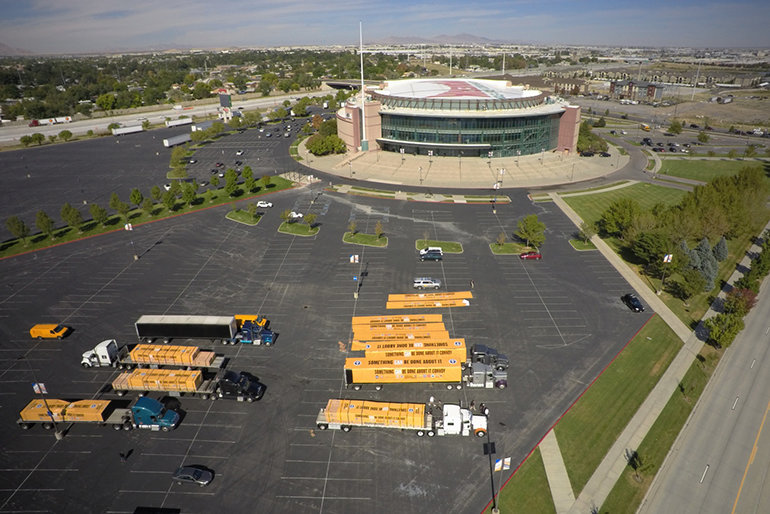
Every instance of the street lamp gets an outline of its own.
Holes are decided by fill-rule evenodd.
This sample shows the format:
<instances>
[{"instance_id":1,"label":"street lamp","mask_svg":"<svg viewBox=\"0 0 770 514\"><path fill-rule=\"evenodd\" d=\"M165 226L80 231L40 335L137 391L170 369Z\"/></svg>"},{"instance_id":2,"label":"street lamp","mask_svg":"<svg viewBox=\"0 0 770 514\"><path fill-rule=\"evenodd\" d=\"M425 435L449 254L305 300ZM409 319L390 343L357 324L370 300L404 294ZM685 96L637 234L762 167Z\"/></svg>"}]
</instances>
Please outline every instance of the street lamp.
<instances>
[{"instance_id":1,"label":"street lamp","mask_svg":"<svg viewBox=\"0 0 770 514\"><path fill-rule=\"evenodd\" d=\"M349 166L350 178L352 178L352 173L353 175L352 168L352 161L349 161L348 164Z\"/></svg>"},{"instance_id":2,"label":"street lamp","mask_svg":"<svg viewBox=\"0 0 770 514\"><path fill-rule=\"evenodd\" d=\"M418 167L418 170L419 182L421 186L423 183L422 170L422 166Z\"/></svg>"},{"instance_id":3,"label":"street lamp","mask_svg":"<svg viewBox=\"0 0 770 514\"><path fill-rule=\"evenodd\" d=\"M486 434L487 438L487 442L483 444L483 450L485 455L488 455L489 461L490 478L492 495L492 507L491 512L495 513L499 512L497 506L495 493L492 455L496 453L495 443L490 441L489 426L489 418L488 414L484 414L487 418L487 429Z\"/></svg>"},{"instance_id":4,"label":"street lamp","mask_svg":"<svg viewBox=\"0 0 770 514\"><path fill-rule=\"evenodd\" d=\"M519 158L521 154L521 150L517 150L516 153L517 154L516 158L516 162L517 168L519 165Z\"/></svg>"},{"instance_id":5,"label":"street lamp","mask_svg":"<svg viewBox=\"0 0 770 514\"><path fill-rule=\"evenodd\" d=\"M544 165L544 148L541 148L541 165Z\"/></svg>"}]
</instances>

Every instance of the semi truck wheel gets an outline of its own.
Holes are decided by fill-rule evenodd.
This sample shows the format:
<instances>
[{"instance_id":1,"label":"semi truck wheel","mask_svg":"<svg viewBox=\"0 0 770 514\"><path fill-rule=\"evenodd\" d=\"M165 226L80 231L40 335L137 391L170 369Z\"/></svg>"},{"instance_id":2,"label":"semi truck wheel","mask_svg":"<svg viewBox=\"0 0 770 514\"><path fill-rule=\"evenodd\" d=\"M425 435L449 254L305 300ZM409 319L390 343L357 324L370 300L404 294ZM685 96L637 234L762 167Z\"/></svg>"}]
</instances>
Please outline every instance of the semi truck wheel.
<instances>
[{"instance_id":1,"label":"semi truck wheel","mask_svg":"<svg viewBox=\"0 0 770 514\"><path fill-rule=\"evenodd\" d=\"M429 430L427 433L428 437L434 437L436 435L434 431L433 430Z\"/></svg>"},{"instance_id":2,"label":"semi truck wheel","mask_svg":"<svg viewBox=\"0 0 770 514\"><path fill-rule=\"evenodd\" d=\"M381 384L377 384L376 386L375 384L375 390L378 391L382 390L383 386Z\"/></svg>"},{"instance_id":3,"label":"semi truck wheel","mask_svg":"<svg viewBox=\"0 0 770 514\"><path fill-rule=\"evenodd\" d=\"M32 425L27 423L21 423L19 426L24 430L28 430L30 429Z\"/></svg>"},{"instance_id":4,"label":"semi truck wheel","mask_svg":"<svg viewBox=\"0 0 770 514\"><path fill-rule=\"evenodd\" d=\"M124 422L124 423L122 426L122 427L124 431L128 431L132 430L133 427L131 423L129 422Z\"/></svg>"},{"instance_id":5,"label":"semi truck wheel","mask_svg":"<svg viewBox=\"0 0 770 514\"><path fill-rule=\"evenodd\" d=\"M343 432L350 432L352 428L352 427L347 425L343 425L341 428Z\"/></svg>"},{"instance_id":6,"label":"semi truck wheel","mask_svg":"<svg viewBox=\"0 0 770 514\"><path fill-rule=\"evenodd\" d=\"M81 365L82 367L87 369L91 367L91 364L87 362L82 362Z\"/></svg>"},{"instance_id":7,"label":"semi truck wheel","mask_svg":"<svg viewBox=\"0 0 770 514\"><path fill-rule=\"evenodd\" d=\"M42 426L44 429L49 430L53 428L53 424L51 423L43 423Z\"/></svg>"},{"instance_id":8,"label":"semi truck wheel","mask_svg":"<svg viewBox=\"0 0 770 514\"><path fill-rule=\"evenodd\" d=\"M254 400L254 398L250 396L249 396L245 398L248 403L252 403Z\"/></svg>"},{"instance_id":9,"label":"semi truck wheel","mask_svg":"<svg viewBox=\"0 0 770 514\"><path fill-rule=\"evenodd\" d=\"M505 389L507 384L503 382L501 382L497 384L498 389Z\"/></svg>"},{"instance_id":10,"label":"semi truck wheel","mask_svg":"<svg viewBox=\"0 0 770 514\"><path fill-rule=\"evenodd\" d=\"M356 384L356 385L353 386L353 388L355 391L359 391L361 389L361 385Z\"/></svg>"},{"instance_id":11,"label":"semi truck wheel","mask_svg":"<svg viewBox=\"0 0 770 514\"><path fill-rule=\"evenodd\" d=\"M486 436L486 431L483 429L478 429L475 431L475 435L479 438L482 438Z\"/></svg>"},{"instance_id":12,"label":"semi truck wheel","mask_svg":"<svg viewBox=\"0 0 770 514\"><path fill-rule=\"evenodd\" d=\"M166 426L162 426L161 429L164 432L168 432L170 429L170 427Z\"/></svg>"},{"instance_id":13,"label":"semi truck wheel","mask_svg":"<svg viewBox=\"0 0 770 514\"><path fill-rule=\"evenodd\" d=\"M452 390L453 389L453 385L451 384L447 384L446 388L449 390Z\"/></svg>"},{"instance_id":14,"label":"semi truck wheel","mask_svg":"<svg viewBox=\"0 0 770 514\"><path fill-rule=\"evenodd\" d=\"M317 426L319 430L327 430L328 428L328 424L324 423L319 423Z\"/></svg>"},{"instance_id":15,"label":"semi truck wheel","mask_svg":"<svg viewBox=\"0 0 770 514\"><path fill-rule=\"evenodd\" d=\"M122 427L122 425L121 424L113 424L112 427L115 431L120 431Z\"/></svg>"},{"instance_id":16,"label":"semi truck wheel","mask_svg":"<svg viewBox=\"0 0 770 514\"><path fill-rule=\"evenodd\" d=\"M423 430L418 430L417 429L416 434L419 437L423 437L425 435L425 431Z\"/></svg>"}]
</instances>

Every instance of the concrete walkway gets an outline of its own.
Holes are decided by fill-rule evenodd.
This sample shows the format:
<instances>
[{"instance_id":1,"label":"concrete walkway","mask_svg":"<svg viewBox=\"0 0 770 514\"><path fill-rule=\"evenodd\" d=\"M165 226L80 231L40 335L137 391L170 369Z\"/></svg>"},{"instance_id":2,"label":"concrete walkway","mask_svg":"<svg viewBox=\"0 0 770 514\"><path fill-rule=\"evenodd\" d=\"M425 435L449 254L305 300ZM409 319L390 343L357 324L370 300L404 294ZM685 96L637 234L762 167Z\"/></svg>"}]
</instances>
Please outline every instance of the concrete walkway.
<instances>
[{"instance_id":1,"label":"concrete walkway","mask_svg":"<svg viewBox=\"0 0 770 514\"><path fill-rule=\"evenodd\" d=\"M555 508L557 514L567 513L574 503L575 499L574 493L567 472L554 430L552 428L541 442L539 446L546 474L553 500Z\"/></svg>"}]
</instances>

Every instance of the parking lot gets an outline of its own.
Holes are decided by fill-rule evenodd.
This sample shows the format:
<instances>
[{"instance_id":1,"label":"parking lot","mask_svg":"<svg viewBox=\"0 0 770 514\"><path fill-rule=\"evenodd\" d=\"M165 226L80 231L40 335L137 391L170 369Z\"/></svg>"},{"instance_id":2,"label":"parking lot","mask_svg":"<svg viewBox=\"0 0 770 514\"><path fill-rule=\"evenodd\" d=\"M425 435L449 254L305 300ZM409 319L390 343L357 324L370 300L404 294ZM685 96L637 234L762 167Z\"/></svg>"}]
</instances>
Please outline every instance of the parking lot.
<instances>
[{"instance_id":1,"label":"parking lot","mask_svg":"<svg viewBox=\"0 0 770 514\"><path fill-rule=\"evenodd\" d=\"M553 204L531 203L522 191L511 191L512 204L501 206L436 204L367 199L326 192L317 185L269 195L275 205L254 228L228 221L224 206L1 261L0 373L3 381L0 468L0 511L61 511L61 504L82 512L133 512L140 506L175 509L179 512L424 512L428 503L435 512L479 512L490 499L488 461L477 438L423 438L396 430L359 428L349 433L316 430L315 416L331 397L418 402L484 402L490 408L490 436L499 454L519 463L553 423L650 316L631 313L618 299L630 288L597 252L575 252L568 243L576 229ZM174 432L119 431L87 425L74 425L60 442L38 426L23 432L15 424L20 409L35 395L30 384L44 382L50 398L116 398L108 386L117 371L80 368L80 354L106 338L136 343L133 323L141 314L223 314L250 313L266 315L278 336L275 346L207 346L229 357L228 369L251 372L267 386L266 396L256 404L181 398L182 423ZM507 390L447 390L443 385L407 385L357 391L345 390L342 371L351 338L351 316L385 314L386 294L410 292L414 276L436 276L447 291L473 290L470 307L439 310L451 335L495 347L511 357ZM258 170L287 171L292 163L284 154L291 138L281 138L285 148L274 147L247 131L198 151L193 169L208 175L211 160L244 149L243 162ZM502 230L511 235L519 218L534 212L548 226L542 261L522 261L516 256L493 256L488 246ZM318 214L319 234L308 239L278 233L279 213L285 209ZM445 254L443 261L420 262L413 243L424 236L463 243L463 254ZM171 483L170 473L181 464L200 464L215 471L214 481L206 488ZM341 238L353 219L361 232L372 233L379 220L389 241L384 249L346 245ZM27 330L37 322L62 322L75 328L64 341L32 341ZM112 183L95 181L94 194L108 197ZM359 256L358 264L350 264L351 253ZM125 463L119 456L131 452Z\"/></svg>"}]
</instances>

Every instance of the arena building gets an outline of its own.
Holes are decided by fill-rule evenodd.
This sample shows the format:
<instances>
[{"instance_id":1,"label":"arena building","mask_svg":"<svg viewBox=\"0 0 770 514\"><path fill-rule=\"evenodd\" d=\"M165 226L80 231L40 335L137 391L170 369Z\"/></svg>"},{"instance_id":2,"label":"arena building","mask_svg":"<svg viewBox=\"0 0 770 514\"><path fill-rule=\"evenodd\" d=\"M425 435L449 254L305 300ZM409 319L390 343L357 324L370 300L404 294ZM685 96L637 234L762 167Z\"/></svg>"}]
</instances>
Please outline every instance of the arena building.
<instances>
[{"instance_id":1,"label":"arena building","mask_svg":"<svg viewBox=\"0 0 770 514\"><path fill-rule=\"evenodd\" d=\"M546 151L556 151L570 154L576 151L580 119L580 107L570 105L560 98L523 86L512 86L509 81L465 78L453 79L434 78L387 81L379 86L366 88L365 116L361 117L361 94L354 96L337 112L338 133L351 152L379 149L403 154L492 158L536 154Z\"/></svg>"}]
</instances>

